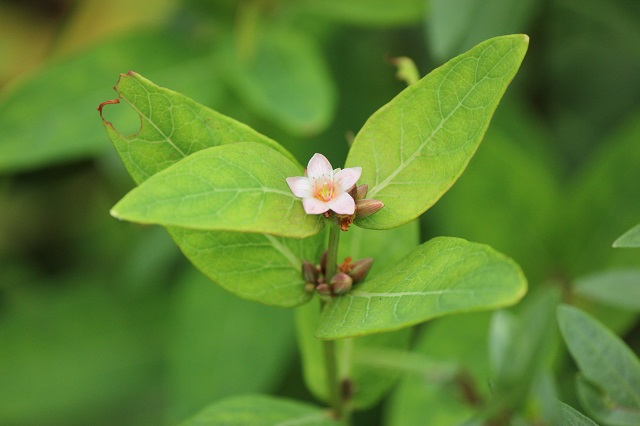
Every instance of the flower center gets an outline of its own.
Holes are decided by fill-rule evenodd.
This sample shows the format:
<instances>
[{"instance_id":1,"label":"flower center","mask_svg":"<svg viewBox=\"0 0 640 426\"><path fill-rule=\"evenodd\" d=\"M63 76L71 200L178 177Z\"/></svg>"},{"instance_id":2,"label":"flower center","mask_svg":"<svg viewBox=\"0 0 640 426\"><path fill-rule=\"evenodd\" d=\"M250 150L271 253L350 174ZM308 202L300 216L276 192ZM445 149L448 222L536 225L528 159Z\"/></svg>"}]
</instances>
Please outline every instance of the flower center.
<instances>
[{"instance_id":1,"label":"flower center","mask_svg":"<svg viewBox=\"0 0 640 426\"><path fill-rule=\"evenodd\" d=\"M334 198L334 185L333 181L323 178L315 181L315 198L316 198L322 201L327 202Z\"/></svg>"}]
</instances>

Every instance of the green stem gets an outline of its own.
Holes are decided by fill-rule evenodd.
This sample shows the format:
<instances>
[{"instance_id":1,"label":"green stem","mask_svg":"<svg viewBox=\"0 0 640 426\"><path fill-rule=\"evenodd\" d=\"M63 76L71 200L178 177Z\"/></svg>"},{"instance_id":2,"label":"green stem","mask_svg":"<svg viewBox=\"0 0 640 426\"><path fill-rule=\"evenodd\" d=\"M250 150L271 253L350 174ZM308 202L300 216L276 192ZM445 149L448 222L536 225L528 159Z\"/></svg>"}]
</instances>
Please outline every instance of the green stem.
<instances>
[{"instance_id":1,"label":"green stem","mask_svg":"<svg viewBox=\"0 0 640 426\"><path fill-rule=\"evenodd\" d=\"M338 376L338 371L335 341L328 340L323 342L325 358L326 376L330 404L335 413L337 419L343 419L345 416L345 405L342 396L342 391L340 382ZM328 223L330 228L328 248L326 258L326 273L325 278L327 282L337 272L337 255L340 232L341 232L337 224L330 220ZM323 308L327 304L323 303Z\"/></svg>"}]
</instances>

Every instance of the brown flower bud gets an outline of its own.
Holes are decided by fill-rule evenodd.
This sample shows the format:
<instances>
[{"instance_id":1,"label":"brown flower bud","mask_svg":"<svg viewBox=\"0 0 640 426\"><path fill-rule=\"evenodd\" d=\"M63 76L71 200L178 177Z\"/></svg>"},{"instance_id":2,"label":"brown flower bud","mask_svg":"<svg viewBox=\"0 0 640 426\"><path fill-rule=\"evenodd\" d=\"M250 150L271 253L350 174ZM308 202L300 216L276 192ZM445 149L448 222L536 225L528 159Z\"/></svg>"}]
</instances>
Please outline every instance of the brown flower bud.
<instances>
[{"instance_id":1,"label":"brown flower bud","mask_svg":"<svg viewBox=\"0 0 640 426\"><path fill-rule=\"evenodd\" d=\"M316 286L315 284L311 283L306 283L304 287L305 292L310 293L311 293L315 290Z\"/></svg>"},{"instance_id":2,"label":"brown flower bud","mask_svg":"<svg viewBox=\"0 0 640 426\"><path fill-rule=\"evenodd\" d=\"M369 199L360 200L356 201L356 217L359 219L365 218L377 212L385 206L381 201L377 200Z\"/></svg>"},{"instance_id":3,"label":"brown flower bud","mask_svg":"<svg viewBox=\"0 0 640 426\"><path fill-rule=\"evenodd\" d=\"M353 197L357 200L361 200L365 198L367 194L368 190L368 185L366 184L362 184L357 187L356 197Z\"/></svg>"},{"instance_id":4,"label":"brown flower bud","mask_svg":"<svg viewBox=\"0 0 640 426\"><path fill-rule=\"evenodd\" d=\"M351 289L353 283L353 279L348 275L344 273L340 272L331 278L330 282L334 293L338 295L343 294L347 292Z\"/></svg>"},{"instance_id":5,"label":"brown flower bud","mask_svg":"<svg viewBox=\"0 0 640 426\"><path fill-rule=\"evenodd\" d=\"M365 258L357 261L352 264L349 274L355 284L361 281L365 278L372 266L374 258Z\"/></svg>"},{"instance_id":6,"label":"brown flower bud","mask_svg":"<svg viewBox=\"0 0 640 426\"><path fill-rule=\"evenodd\" d=\"M328 284L323 284L325 283L317 285L316 287L316 291L319 295L324 296L330 296L331 294L331 289Z\"/></svg>"},{"instance_id":7,"label":"brown flower bud","mask_svg":"<svg viewBox=\"0 0 640 426\"><path fill-rule=\"evenodd\" d=\"M310 262L306 260L303 260L302 265L302 274L305 282L310 283L316 283L318 279L319 272L315 265Z\"/></svg>"}]
</instances>

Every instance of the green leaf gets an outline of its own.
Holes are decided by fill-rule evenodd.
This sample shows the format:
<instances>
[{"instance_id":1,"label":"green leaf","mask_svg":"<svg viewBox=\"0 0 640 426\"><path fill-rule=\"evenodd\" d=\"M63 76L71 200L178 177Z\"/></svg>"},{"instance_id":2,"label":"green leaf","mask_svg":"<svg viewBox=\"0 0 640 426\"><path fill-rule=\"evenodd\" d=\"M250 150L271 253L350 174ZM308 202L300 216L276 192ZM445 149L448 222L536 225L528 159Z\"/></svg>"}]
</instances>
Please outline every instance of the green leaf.
<instances>
[{"instance_id":1,"label":"green leaf","mask_svg":"<svg viewBox=\"0 0 640 426\"><path fill-rule=\"evenodd\" d=\"M640 247L640 224L634 227L625 233L621 236L613 243L613 247Z\"/></svg>"},{"instance_id":2,"label":"green leaf","mask_svg":"<svg viewBox=\"0 0 640 426\"><path fill-rule=\"evenodd\" d=\"M138 134L129 136L120 135L110 123L103 123L122 160L135 181L139 183L182 159L177 150L190 154L206 148L246 141L258 142L275 149L295 162L292 156L278 144L245 125L205 107L178 93L157 86L135 73L121 75L116 89L122 99L138 112L143 124ZM306 302L310 296L305 290L301 274L301 263L303 259L316 261L320 258L324 237L320 234L304 240L282 238L258 234L201 231L183 228L169 227L168 231L188 259L208 277L224 288L241 297L269 305L291 307Z\"/></svg>"},{"instance_id":3,"label":"green leaf","mask_svg":"<svg viewBox=\"0 0 640 426\"><path fill-rule=\"evenodd\" d=\"M566 305L558 307L558 318L561 331L570 352L580 369L583 379L579 380L578 387L582 402L593 410L592 414L595 419L609 424L614 418L616 423L633 425L640 423L640 362L633 352L626 346L622 340L594 319L576 308Z\"/></svg>"},{"instance_id":4,"label":"green leaf","mask_svg":"<svg viewBox=\"0 0 640 426\"><path fill-rule=\"evenodd\" d=\"M274 149L254 142L241 142L234 144L224 145L199 151L156 174L128 193L110 212L114 217L135 222L184 227L194 229L262 233L299 238L315 235L324 227L324 218L320 215L307 215L303 208L301 200L293 195L286 182L286 177L302 175L302 170Z\"/></svg>"},{"instance_id":5,"label":"green leaf","mask_svg":"<svg viewBox=\"0 0 640 426\"><path fill-rule=\"evenodd\" d=\"M435 55L440 58L448 57L463 52L483 40L504 34L526 32L531 21L535 16L534 12L539 3L534 0L522 0L518 1L506 0L433 0L428 18L428 42Z\"/></svg>"},{"instance_id":6,"label":"green leaf","mask_svg":"<svg viewBox=\"0 0 640 426\"><path fill-rule=\"evenodd\" d=\"M487 246L453 238L440 237L423 244L391 268L367 280L349 293L334 299L325 307L316 336L323 339L333 339L378 333L408 327L442 315L504 307L517 302L526 292L526 280L519 267L511 260Z\"/></svg>"},{"instance_id":7,"label":"green leaf","mask_svg":"<svg viewBox=\"0 0 640 426\"><path fill-rule=\"evenodd\" d=\"M580 278L576 280L574 290L576 294L605 304L635 311L640 311L640 269L626 269L610 270L597 273Z\"/></svg>"},{"instance_id":8,"label":"green leaf","mask_svg":"<svg viewBox=\"0 0 640 426\"><path fill-rule=\"evenodd\" d=\"M595 422L572 407L558 400L558 404L560 412L560 419L562 420L562 424L566 426L598 426Z\"/></svg>"},{"instance_id":9,"label":"green leaf","mask_svg":"<svg viewBox=\"0 0 640 426\"><path fill-rule=\"evenodd\" d=\"M326 246L326 237L323 232L307 239L296 239L277 237L268 235L230 232L207 232L183 228L172 227L168 230L187 258L205 275L222 287L240 297L269 305L284 307L294 307L307 301L312 295L305 291L301 268L302 260L308 260L314 263L318 263L322 252Z\"/></svg>"},{"instance_id":10,"label":"green leaf","mask_svg":"<svg viewBox=\"0 0 640 426\"><path fill-rule=\"evenodd\" d=\"M317 133L325 128L333 118L336 105L336 90L320 51L314 42L299 31L281 28L275 29L263 28L254 41L256 45L245 47L228 45L222 52L227 69L226 77L242 98L243 102L264 117L272 121L291 133L304 135Z\"/></svg>"},{"instance_id":11,"label":"green leaf","mask_svg":"<svg viewBox=\"0 0 640 426\"><path fill-rule=\"evenodd\" d=\"M113 76L127 69L137 69L157 78L170 78L176 88L209 103L220 97L220 85L216 83L216 75L212 71L212 62L208 43L193 37L172 31L156 31L137 32L96 46L89 50L46 64L38 71L3 93L0 102L0 172L26 170L103 153L107 147L95 121L95 109L99 100L109 95L113 82ZM119 121L126 119L125 110L113 111L113 119Z\"/></svg>"},{"instance_id":12,"label":"green leaf","mask_svg":"<svg viewBox=\"0 0 640 426\"><path fill-rule=\"evenodd\" d=\"M313 0L303 0L299 6L301 10L315 16L324 17L336 21L367 26L393 26L404 25L418 22L424 17L426 2L423 0L397 0L392 3L385 0L352 0L348 1L334 0L325 0L320 3Z\"/></svg>"},{"instance_id":13,"label":"green leaf","mask_svg":"<svg viewBox=\"0 0 640 426\"><path fill-rule=\"evenodd\" d=\"M386 205L380 212L356 222L359 226L377 229L392 228L416 218L434 204L460 176L479 145L502 95L517 71L528 47L528 37L524 35L510 35L487 40L464 54L453 59L408 88L371 116L357 135L347 158L346 167L361 166L363 170L360 182L370 185L367 197L383 201Z\"/></svg>"},{"instance_id":14,"label":"green leaf","mask_svg":"<svg viewBox=\"0 0 640 426\"><path fill-rule=\"evenodd\" d=\"M180 425L185 426L212 426L223 425L252 426L275 425L324 425L328 426L343 424L332 419L329 412L308 404L262 395L244 395L230 398L211 405L195 416Z\"/></svg>"},{"instance_id":15,"label":"green leaf","mask_svg":"<svg viewBox=\"0 0 640 426\"><path fill-rule=\"evenodd\" d=\"M287 366L294 339L291 311L257 305L237 298L214 285L190 267L177 281L171 297L172 304L169 317L168 352L166 367L170 423L174 424L218 399L245 392L267 392L275 389L281 379L280 374ZM251 351L246 350L247 342L251 342Z\"/></svg>"},{"instance_id":16,"label":"green leaf","mask_svg":"<svg viewBox=\"0 0 640 426\"><path fill-rule=\"evenodd\" d=\"M115 89L119 98L129 105L139 115L141 122L140 130L137 134L125 136L119 133L110 122L103 120L105 128L129 173L138 184L174 163L202 149L238 142L257 142L276 150L297 165L295 158L276 142L260 134L247 126L208 108L177 92L159 87L136 73L121 74ZM107 101L99 108L116 108L107 105Z\"/></svg>"}]
</instances>

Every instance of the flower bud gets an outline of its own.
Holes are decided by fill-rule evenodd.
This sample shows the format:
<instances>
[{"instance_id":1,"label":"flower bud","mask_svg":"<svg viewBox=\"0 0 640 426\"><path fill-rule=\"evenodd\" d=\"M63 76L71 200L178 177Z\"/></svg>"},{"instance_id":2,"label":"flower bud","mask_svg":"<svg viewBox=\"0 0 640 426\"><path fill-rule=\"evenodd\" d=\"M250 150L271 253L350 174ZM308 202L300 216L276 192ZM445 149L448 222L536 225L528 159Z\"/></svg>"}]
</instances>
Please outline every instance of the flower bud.
<instances>
[{"instance_id":1,"label":"flower bud","mask_svg":"<svg viewBox=\"0 0 640 426\"><path fill-rule=\"evenodd\" d=\"M357 200L361 200L365 198L367 194L368 190L368 185L366 184L362 184L357 187L356 196L357 197L353 197Z\"/></svg>"},{"instance_id":2,"label":"flower bud","mask_svg":"<svg viewBox=\"0 0 640 426\"><path fill-rule=\"evenodd\" d=\"M381 201L377 200L369 199L360 200L356 201L356 217L359 219L365 218L377 212L385 206Z\"/></svg>"},{"instance_id":3,"label":"flower bud","mask_svg":"<svg viewBox=\"0 0 640 426\"><path fill-rule=\"evenodd\" d=\"M365 258L357 261L353 263L350 270L349 275L353 280L354 283L357 283L361 281L365 278L372 266L374 258Z\"/></svg>"},{"instance_id":4,"label":"flower bud","mask_svg":"<svg viewBox=\"0 0 640 426\"><path fill-rule=\"evenodd\" d=\"M347 292L351 289L353 283L353 279L348 275L344 273L340 272L331 278L330 283L334 293L338 295L343 294Z\"/></svg>"},{"instance_id":5,"label":"flower bud","mask_svg":"<svg viewBox=\"0 0 640 426\"><path fill-rule=\"evenodd\" d=\"M318 279L319 272L315 265L310 262L306 260L303 260L302 265L302 274L305 282L310 283L316 283Z\"/></svg>"},{"instance_id":6,"label":"flower bud","mask_svg":"<svg viewBox=\"0 0 640 426\"><path fill-rule=\"evenodd\" d=\"M305 292L310 293L311 293L315 290L316 286L315 284L311 283L306 283L304 287Z\"/></svg>"},{"instance_id":7,"label":"flower bud","mask_svg":"<svg viewBox=\"0 0 640 426\"><path fill-rule=\"evenodd\" d=\"M324 296L330 296L331 294L331 289L328 284L323 283L316 286L316 291L319 295Z\"/></svg>"}]
</instances>

